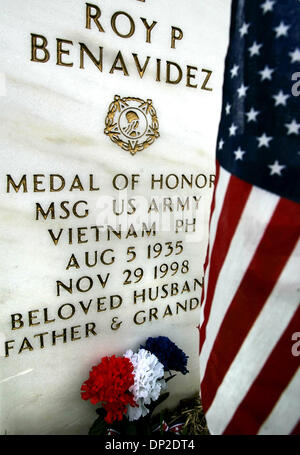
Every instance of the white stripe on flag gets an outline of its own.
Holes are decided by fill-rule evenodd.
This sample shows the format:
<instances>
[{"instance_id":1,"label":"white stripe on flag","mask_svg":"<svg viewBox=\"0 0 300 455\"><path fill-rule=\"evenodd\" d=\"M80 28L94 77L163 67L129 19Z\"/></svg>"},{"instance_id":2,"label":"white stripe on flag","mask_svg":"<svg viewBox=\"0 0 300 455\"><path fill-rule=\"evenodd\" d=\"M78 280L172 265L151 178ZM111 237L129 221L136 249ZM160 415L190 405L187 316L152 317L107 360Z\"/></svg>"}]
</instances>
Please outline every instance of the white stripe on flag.
<instances>
[{"instance_id":1,"label":"white stripe on flag","mask_svg":"<svg viewBox=\"0 0 300 455\"><path fill-rule=\"evenodd\" d=\"M298 369L288 386L282 394L269 416L261 427L258 433L262 435L271 435L269 434L283 435L290 434L298 422L299 416L299 400L294 398L299 397L300 385L300 369Z\"/></svg>"},{"instance_id":2,"label":"white stripe on flag","mask_svg":"<svg viewBox=\"0 0 300 455\"><path fill-rule=\"evenodd\" d=\"M205 275L206 277L204 285L205 293L205 298L207 294L208 279L210 268L210 262L213 246L214 243L219 219L222 208L222 202L224 199L227 189L231 174L222 168L220 166L220 171L218 183L216 188L215 199L215 209L212 216L210 229L209 240L210 249L209 252L209 261ZM204 318L203 313L204 305L202 305L200 313L200 325L201 327Z\"/></svg>"},{"instance_id":3,"label":"white stripe on flag","mask_svg":"<svg viewBox=\"0 0 300 455\"><path fill-rule=\"evenodd\" d=\"M298 272L300 268L300 241L299 241L290 257L271 294L243 343L241 348L235 358L218 390L214 400L206 415L206 419L215 434L219 434L223 432L236 410L257 376L263 367L268 357L291 320L299 305L299 296L297 291L298 283ZM299 405L297 414L299 417ZM283 420L284 413L281 417Z\"/></svg>"},{"instance_id":4,"label":"white stripe on flag","mask_svg":"<svg viewBox=\"0 0 300 455\"><path fill-rule=\"evenodd\" d=\"M227 310L231 303L233 298L259 244L264 233L266 227L277 205L279 198L261 189L254 187L251 191L244 210L234 235L224 263L219 275L206 330L207 336L202 348L200 359L200 365L201 377L203 378L205 373L207 362L209 357L215 340Z\"/></svg>"}]
</instances>

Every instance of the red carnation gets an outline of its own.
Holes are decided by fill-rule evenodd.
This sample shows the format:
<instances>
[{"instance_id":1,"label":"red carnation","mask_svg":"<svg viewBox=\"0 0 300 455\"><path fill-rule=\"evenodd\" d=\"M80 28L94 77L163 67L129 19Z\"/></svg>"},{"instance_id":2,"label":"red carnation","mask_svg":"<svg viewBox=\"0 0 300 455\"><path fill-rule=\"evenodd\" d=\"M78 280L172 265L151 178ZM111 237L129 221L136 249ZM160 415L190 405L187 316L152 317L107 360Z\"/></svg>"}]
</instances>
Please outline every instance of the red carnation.
<instances>
[{"instance_id":1,"label":"red carnation","mask_svg":"<svg viewBox=\"0 0 300 455\"><path fill-rule=\"evenodd\" d=\"M122 420L123 416L127 411L127 405L136 406L132 393L128 390L134 383L134 377L133 372L134 368L130 360L125 357L117 357L114 355L110 357L103 357L100 363L92 368L89 375L89 379L82 384L81 391L81 397L85 400L90 400L92 404L101 403L103 407L107 412L105 419L106 422L111 423L115 420Z\"/></svg>"}]
</instances>

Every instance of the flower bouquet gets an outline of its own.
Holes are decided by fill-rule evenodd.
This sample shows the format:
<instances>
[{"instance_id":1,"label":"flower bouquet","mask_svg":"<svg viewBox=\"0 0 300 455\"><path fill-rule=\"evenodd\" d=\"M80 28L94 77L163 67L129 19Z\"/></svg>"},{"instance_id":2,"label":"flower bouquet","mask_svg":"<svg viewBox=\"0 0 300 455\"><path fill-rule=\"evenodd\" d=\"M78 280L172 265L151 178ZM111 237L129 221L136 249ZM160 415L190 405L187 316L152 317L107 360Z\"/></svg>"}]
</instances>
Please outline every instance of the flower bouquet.
<instances>
[{"instance_id":1,"label":"flower bouquet","mask_svg":"<svg viewBox=\"0 0 300 455\"><path fill-rule=\"evenodd\" d=\"M102 358L100 363L92 368L88 379L81 385L81 399L90 400L94 405L99 403L101 407L96 410L98 417L90 429L89 434L94 435L122 434L133 435L137 434L149 435L155 431L168 431L169 428L165 422L152 418L153 410L168 397L169 393L165 391L167 387L167 382L177 375L171 372L180 372L184 375L188 373L187 366L187 355L167 337L160 336L155 338L149 337L144 345L136 352L129 350L122 356L107 356ZM173 427L179 429L180 425ZM165 379L165 373L169 374Z\"/></svg>"}]
</instances>

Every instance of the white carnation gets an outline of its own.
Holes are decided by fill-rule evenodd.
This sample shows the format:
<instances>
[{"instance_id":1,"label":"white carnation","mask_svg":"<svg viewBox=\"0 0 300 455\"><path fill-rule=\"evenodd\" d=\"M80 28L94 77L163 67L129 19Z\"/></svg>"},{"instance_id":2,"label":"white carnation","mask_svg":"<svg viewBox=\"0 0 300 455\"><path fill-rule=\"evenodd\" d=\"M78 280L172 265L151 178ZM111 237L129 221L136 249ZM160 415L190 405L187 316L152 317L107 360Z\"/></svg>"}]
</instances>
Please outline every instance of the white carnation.
<instances>
[{"instance_id":1,"label":"white carnation","mask_svg":"<svg viewBox=\"0 0 300 455\"><path fill-rule=\"evenodd\" d=\"M166 388L166 383L163 378L164 374L164 368L155 355L144 349L140 349L136 354L132 350L128 350L123 356L130 359L134 367L134 384L130 387L129 391L132 392L138 407L133 407L129 405L128 406L127 414L130 421L136 420L144 416L150 412L145 405L151 403L151 400L155 401L158 399L162 389Z\"/></svg>"}]
</instances>

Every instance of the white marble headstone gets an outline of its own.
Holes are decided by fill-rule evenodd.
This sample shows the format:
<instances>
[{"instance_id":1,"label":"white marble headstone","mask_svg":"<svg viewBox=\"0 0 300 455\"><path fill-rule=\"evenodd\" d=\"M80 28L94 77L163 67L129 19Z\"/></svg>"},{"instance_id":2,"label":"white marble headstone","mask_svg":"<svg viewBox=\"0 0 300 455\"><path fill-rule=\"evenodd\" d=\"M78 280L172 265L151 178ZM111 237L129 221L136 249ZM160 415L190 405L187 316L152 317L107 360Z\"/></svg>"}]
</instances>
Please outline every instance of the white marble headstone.
<instances>
[{"instance_id":1,"label":"white marble headstone","mask_svg":"<svg viewBox=\"0 0 300 455\"><path fill-rule=\"evenodd\" d=\"M87 379L90 368L106 355L121 355L129 348L135 350L150 336L166 335L185 351L189 358L189 375L179 375L169 383L170 398L166 406L173 407L183 398L193 395L199 388L198 348L199 342L198 325L208 227L209 208L214 184L214 156L220 111L224 63L229 31L230 0L143 0L93 0L89 3L79 0L12 0L3 3L1 14L1 58L0 99L1 103L0 236L0 429L2 434L86 434L95 417L95 407L80 398L81 383Z\"/></svg>"}]
</instances>

